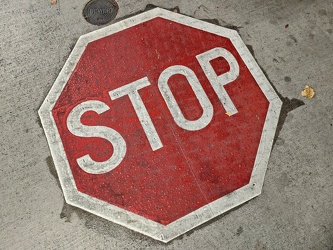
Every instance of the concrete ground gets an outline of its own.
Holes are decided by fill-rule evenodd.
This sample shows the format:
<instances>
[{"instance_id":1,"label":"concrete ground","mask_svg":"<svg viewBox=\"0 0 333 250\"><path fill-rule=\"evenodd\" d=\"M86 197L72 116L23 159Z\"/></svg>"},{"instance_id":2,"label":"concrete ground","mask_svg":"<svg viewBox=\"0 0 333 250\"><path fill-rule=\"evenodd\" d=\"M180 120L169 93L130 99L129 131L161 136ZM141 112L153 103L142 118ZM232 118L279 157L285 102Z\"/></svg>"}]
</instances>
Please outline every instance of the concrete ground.
<instances>
[{"instance_id":1,"label":"concrete ground","mask_svg":"<svg viewBox=\"0 0 333 250\"><path fill-rule=\"evenodd\" d=\"M277 138L270 158L262 195L166 244L154 240L91 214L65 204L56 176L47 142L37 114L38 109L57 76L79 36L99 28L86 22L81 14L86 1L78 0L60 0L54 6L48 1L2 0L0 11L0 33L2 38L0 42L0 120L2 132L0 136L0 249L333 249L333 105L333 2L329 0L286 0L196 1L119 1L118 19L144 9L148 3L167 8L179 6L181 13L200 19L217 19L222 26L236 26L245 43L251 46L256 59L284 100L284 106ZM300 95L306 84L312 86L316 93L313 99L306 99Z\"/></svg>"}]
</instances>

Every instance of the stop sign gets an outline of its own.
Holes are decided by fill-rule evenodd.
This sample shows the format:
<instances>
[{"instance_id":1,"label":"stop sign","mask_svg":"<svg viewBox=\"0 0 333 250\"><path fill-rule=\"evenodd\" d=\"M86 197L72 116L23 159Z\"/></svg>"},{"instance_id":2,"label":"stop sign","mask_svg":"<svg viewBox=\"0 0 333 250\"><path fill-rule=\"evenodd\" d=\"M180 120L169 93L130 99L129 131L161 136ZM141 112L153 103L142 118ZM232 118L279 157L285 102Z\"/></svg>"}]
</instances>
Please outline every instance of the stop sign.
<instances>
[{"instance_id":1,"label":"stop sign","mask_svg":"<svg viewBox=\"0 0 333 250\"><path fill-rule=\"evenodd\" d=\"M166 242L202 223L260 194L281 106L281 102L239 36L235 31L157 8L80 37L69 58L41 107L39 113L50 147L66 201L71 204L159 240Z\"/></svg>"}]
</instances>

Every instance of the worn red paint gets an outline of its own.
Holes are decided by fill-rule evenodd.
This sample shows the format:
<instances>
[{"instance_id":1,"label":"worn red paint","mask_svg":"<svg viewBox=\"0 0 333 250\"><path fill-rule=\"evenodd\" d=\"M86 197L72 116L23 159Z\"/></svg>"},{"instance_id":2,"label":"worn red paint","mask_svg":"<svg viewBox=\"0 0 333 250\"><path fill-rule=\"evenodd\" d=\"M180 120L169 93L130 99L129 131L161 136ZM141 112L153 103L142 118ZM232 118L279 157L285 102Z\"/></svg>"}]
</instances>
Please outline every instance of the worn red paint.
<instances>
[{"instance_id":1,"label":"worn red paint","mask_svg":"<svg viewBox=\"0 0 333 250\"><path fill-rule=\"evenodd\" d=\"M59 98L52 112L58 128L77 188L80 191L165 225L247 184L250 179L269 103L229 39L160 18L156 18L90 43L87 47ZM198 131L186 131L176 125L157 87L158 74L171 65L185 65L194 71L213 105L214 115L208 126ZM83 138L72 135L67 129L66 120L69 113L77 104L88 100L101 100L109 106L110 110L100 115L88 111L82 118L82 123L89 125L101 125L113 128L123 136L127 144L127 152L125 158L117 168L105 174L95 175L84 172L76 163L76 159L88 153L96 161L103 161L112 155L112 145L106 140L99 138ZM239 77L225 87L228 93L238 110L237 114L229 117L217 97L195 56L216 47L223 47L232 53L240 67ZM111 100L107 92L146 76L152 84L138 91L142 98L164 146L156 151L152 150L128 97ZM186 118L194 120L201 116L202 110L185 78L178 75L170 78L169 85ZM211 61L218 75L228 70L228 64L222 60Z\"/></svg>"}]
</instances>

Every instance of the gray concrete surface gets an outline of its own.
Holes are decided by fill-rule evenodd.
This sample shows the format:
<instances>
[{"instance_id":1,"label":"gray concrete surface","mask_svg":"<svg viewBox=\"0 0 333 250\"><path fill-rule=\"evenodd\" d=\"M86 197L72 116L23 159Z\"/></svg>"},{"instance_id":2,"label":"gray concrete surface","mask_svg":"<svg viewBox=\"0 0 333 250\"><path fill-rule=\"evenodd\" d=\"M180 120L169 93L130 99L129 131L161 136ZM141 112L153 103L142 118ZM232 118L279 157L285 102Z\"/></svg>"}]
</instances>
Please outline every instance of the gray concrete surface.
<instances>
[{"instance_id":1,"label":"gray concrete surface","mask_svg":"<svg viewBox=\"0 0 333 250\"><path fill-rule=\"evenodd\" d=\"M81 14L86 1L78 0L61 0L54 6L48 1L2 0L0 11L0 81L0 120L1 124L0 147L0 249L333 249L333 142L333 79L333 2L329 0L306 0L292 1L286 0L196 1L118 1L120 8L117 19L144 9L148 3L167 8L179 6L180 12L200 19L218 19L221 25L236 25L245 43L252 46L255 57L282 97L301 99L305 104L295 109L285 106L291 111L284 115L284 121L271 155L262 195L240 207L201 226L168 244L164 244L75 208L65 205L55 174L46 139L38 119L37 111L79 36L99 28L87 23ZM315 97L309 101L299 94L307 83L317 91Z\"/></svg>"}]
</instances>

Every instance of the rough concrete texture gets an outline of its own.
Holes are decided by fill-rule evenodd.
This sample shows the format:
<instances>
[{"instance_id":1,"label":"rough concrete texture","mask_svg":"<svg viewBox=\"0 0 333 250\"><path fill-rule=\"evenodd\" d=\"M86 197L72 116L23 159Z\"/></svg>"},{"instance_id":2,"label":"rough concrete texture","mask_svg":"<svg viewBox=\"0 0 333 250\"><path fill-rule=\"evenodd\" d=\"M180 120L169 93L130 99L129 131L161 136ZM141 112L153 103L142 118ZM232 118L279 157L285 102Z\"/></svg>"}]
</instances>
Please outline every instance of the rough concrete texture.
<instances>
[{"instance_id":1,"label":"rough concrete texture","mask_svg":"<svg viewBox=\"0 0 333 250\"><path fill-rule=\"evenodd\" d=\"M0 249L333 249L333 117L333 33L333 4L331 0L306 0L292 1L286 0L196 1L119 1L118 19L144 9L148 3L167 8L179 6L181 13L200 19L217 19L221 25L236 26L246 44L251 45L256 59L283 98L303 100L304 106L300 101L294 100L286 104L283 122L270 158L263 191L259 197L197 228L167 244L161 243L76 208L64 204L62 192L59 186L46 139L37 115L37 111L79 36L99 28L86 22L81 14L86 1L79 0L60 0L54 6L48 1L2 0L0 11L0 32L2 36L0 51L0 119L2 131L0 138L0 174ZM314 99L308 100L301 96L301 91L308 83L316 92Z\"/></svg>"}]
</instances>

